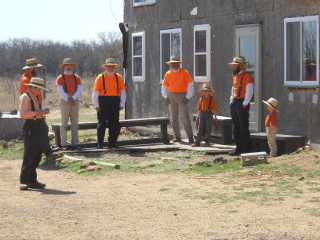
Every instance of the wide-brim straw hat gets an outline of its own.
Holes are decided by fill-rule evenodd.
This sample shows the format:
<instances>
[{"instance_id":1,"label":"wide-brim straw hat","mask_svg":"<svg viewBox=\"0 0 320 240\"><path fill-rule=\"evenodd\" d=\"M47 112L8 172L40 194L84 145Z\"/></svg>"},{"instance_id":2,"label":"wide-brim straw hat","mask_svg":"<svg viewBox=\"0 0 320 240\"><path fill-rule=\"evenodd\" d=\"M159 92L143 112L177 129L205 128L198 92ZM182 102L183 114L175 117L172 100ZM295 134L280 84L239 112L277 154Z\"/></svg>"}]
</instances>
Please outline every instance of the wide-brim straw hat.
<instances>
[{"instance_id":1,"label":"wide-brim straw hat","mask_svg":"<svg viewBox=\"0 0 320 240\"><path fill-rule=\"evenodd\" d=\"M227 63L230 65L236 65L240 64L243 65L244 68L247 68L248 67L246 63L247 63L243 58L239 57L235 57L231 63Z\"/></svg>"},{"instance_id":2,"label":"wide-brim straw hat","mask_svg":"<svg viewBox=\"0 0 320 240\"><path fill-rule=\"evenodd\" d=\"M111 58L107 58L109 59L106 59L106 63L101 66L102 68L106 68L108 66L115 66L115 68L121 67L120 66L120 65L116 63L115 59Z\"/></svg>"},{"instance_id":3,"label":"wide-brim straw hat","mask_svg":"<svg viewBox=\"0 0 320 240\"><path fill-rule=\"evenodd\" d=\"M43 65L38 63L38 60L35 58L31 58L33 59L27 59L26 62L26 66L21 69L27 69L35 67L42 67Z\"/></svg>"},{"instance_id":4,"label":"wide-brim straw hat","mask_svg":"<svg viewBox=\"0 0 320 240\"><path fill-rule=\"evenodd\" d=\"M169 65L171 65L169 64L176 63L182 64L183 62L179 60L181 59L177 56L171 56L170 59L171 60L165 63Z\"/></svg>"},{"instance_id":5,"label":"wide-brim straw hat","mask_svg":"<svg viewBox=\"0 0 320 240\"><path fill-rule=\"evenodd\" d=\"M76 68L77 66L77 64L73 62L74 61L70 58L67 58L63 60L63 62L59 67L60 69L64 69L65 64L66 65L70 65L69 64L73 65L73 68Z\"/></svg>"},{"instance_id":6,"label":"wide-brim straw hat","mask_svg":"<svg viewBox=\"0 0 320 240\"><path fill-rule=\"evenodd\" d=\"M264 103L276 111L279 112L277 108L279 103L278 102L277 100L273 98L269 98L268 101L261 100L264 102L262 103Z\"/></svg>"},{"instance_id":7,"label":"wide-brim straw hat","mask_svg":"<svg viewBox=\"0 0 320 240\"><path fill-rule=\"evenodd\" d=\"M40 78L32 77L30 83L24 83L24 85L34 86L42 89L46 91L50 91L49 90L45 88L45 83L44 85L45 81L44 80Z\"/></svg>"},{"instance_id":8,"label":"wide-brim straw hat","mask_svg":"<svg viewBox=\"0 0 320 240\"><path fill-rule=\"evenodd\" d=\"M212 89L210 84L203 84L203 87L197 91L200 93L204 93L202 92L204 91L207 90L205 91L210 91L210 93L215 93L216 91Z\"/></svg>"}]
</instances>

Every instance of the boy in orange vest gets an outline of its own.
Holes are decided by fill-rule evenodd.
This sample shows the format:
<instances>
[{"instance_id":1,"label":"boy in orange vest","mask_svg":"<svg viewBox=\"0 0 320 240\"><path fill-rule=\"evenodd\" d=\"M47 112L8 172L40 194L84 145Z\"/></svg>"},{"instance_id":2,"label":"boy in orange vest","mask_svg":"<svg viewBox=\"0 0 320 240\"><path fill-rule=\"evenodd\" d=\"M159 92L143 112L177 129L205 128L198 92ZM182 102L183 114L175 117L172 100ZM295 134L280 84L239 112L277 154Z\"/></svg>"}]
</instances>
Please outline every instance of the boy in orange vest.
<instances>
[{"instance_id":1,"label":"boy in orange vest","mask_svg":"<svg viewBox=\"0 0 320 240\"><path fill-rule=\"evenodd\" d=\"M278 106L278 102L277 100L273 98L269 98L269 100L267 101L262 100L267 106L267 111L268 109L269 113L266 117L265 124L267 132L267 137L268 143L270 150L270 157L276 157L277 155L276 135L277 131L277 117L276 112L278 112L277 108Z\"/></svg>"},{"instance_id":2,"label":"boy in orange vest","mask_svg":"<svg viewBox=\"0 0 320 240\"><path fill-rule=\"evenodd\" d=\"M206 141L205 146L210 146L210 142L212 126L213 122L213 112L214 114L214 120L217 121L217 105L214 97L210 95L215 92L212 88L211 90L211 85L209 84L203 84L203 85L202 89L199 89L198 92L203 94L203 95L199 100L197 110L198 108L198 113L196 119L196 123L199 123L198 131L195 143L191 146L194 147L199 147L203 136L204 134Z\"/></svg>"}]
</instances>

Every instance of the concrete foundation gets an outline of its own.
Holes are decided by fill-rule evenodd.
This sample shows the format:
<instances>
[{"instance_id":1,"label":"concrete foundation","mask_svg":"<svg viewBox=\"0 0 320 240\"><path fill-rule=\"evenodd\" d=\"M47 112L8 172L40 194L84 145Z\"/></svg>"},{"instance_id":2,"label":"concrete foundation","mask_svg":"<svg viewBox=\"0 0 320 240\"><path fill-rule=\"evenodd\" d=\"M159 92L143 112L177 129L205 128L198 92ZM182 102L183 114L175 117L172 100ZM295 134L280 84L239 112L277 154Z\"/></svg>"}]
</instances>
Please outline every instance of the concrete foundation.
<instances>
[{"instance_id":1,"label":"concrete foundation","mask_svg":"<svg viewBox=\"0 0 320 240\"><path fill-rule=\"evenodd\" d=\"M1 118L0 119L0 140L10 140L15 139L22 136L22 128L25 120L18 115L3 114Z\"/></svg>"}]
</instances>

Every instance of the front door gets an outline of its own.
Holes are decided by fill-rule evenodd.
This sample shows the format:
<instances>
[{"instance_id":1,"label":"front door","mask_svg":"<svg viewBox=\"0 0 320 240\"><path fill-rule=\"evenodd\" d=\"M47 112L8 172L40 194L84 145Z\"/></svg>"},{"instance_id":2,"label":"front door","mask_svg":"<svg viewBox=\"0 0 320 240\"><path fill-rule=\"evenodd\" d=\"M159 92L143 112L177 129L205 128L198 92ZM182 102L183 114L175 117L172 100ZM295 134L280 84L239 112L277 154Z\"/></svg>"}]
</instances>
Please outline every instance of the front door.
<instances>
[{"instance_id":1,"label":"front door","mask_svg":"<svg viewBox=\"0 0 320 240\"><path fill-rule=\"evenodd\" d=\"M261 70L260 66L261 54L261 46L260 48L261 40L261 25L246 25L236 26L236 56L243 56L248 66L246 70L252 77L254 84L254 95L251 100L250 104L249 123L250 132L256 132L261 131L262 127L261 122L261 76L260 72Z\"/></svg>"}]
</instances>

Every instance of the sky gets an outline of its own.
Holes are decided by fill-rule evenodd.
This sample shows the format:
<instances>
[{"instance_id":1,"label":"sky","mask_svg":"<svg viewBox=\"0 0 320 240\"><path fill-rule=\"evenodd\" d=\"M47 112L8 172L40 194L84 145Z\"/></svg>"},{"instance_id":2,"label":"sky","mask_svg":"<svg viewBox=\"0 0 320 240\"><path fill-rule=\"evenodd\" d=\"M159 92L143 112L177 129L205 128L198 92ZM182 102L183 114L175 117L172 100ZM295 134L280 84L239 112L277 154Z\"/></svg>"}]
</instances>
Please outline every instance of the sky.
<instances>
[{"instance_id":1,"label":"sky","mask_svg":"<svg viewBox=\"0 0 320 240\"><path fill-rule=\"evenodd\" d=\"M65 43L70 43L74 40L87 40L98 39L98 32L120 32L119 23L123 21L123 0L6 0L1 2L0 27L0 41L5 41L11 38L29 38L33 40L48 40L57 41Z\"/></svg>"}]
</instances>

